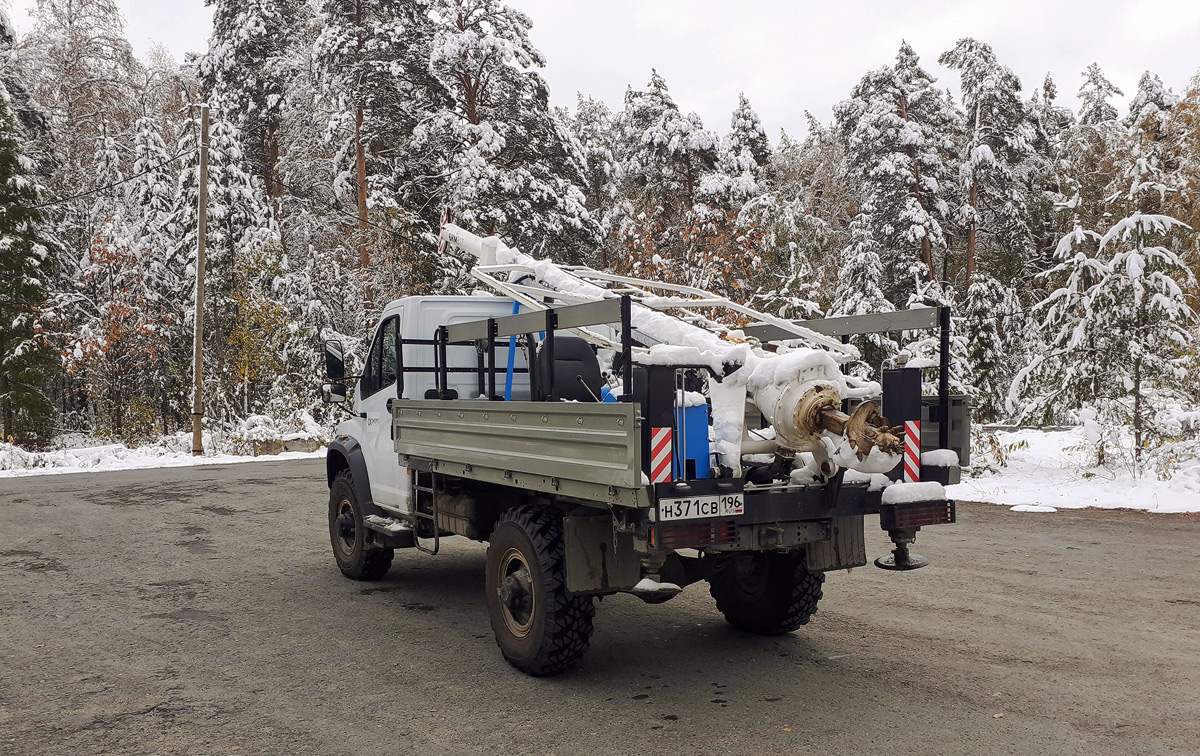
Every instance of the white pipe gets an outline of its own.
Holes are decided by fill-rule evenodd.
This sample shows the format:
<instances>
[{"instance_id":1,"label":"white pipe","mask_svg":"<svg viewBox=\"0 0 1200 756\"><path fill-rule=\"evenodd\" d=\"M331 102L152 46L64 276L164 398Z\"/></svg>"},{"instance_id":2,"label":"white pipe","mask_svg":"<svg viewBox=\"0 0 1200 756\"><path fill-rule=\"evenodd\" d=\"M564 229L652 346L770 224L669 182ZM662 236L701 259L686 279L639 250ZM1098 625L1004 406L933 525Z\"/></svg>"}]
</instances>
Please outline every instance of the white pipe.
<instances>
[{"instance_id":1,"label":"white pipe","mask_svg":"<svg viewBox=\"0 0 1200 756\"><path fill-rule=\"evenodd\" d=\"M779 446L778 442L773 439L760 439L744 437L741 444L741 455L756 454L773 454L777 453Z\"/></svg>"}]
</instances>

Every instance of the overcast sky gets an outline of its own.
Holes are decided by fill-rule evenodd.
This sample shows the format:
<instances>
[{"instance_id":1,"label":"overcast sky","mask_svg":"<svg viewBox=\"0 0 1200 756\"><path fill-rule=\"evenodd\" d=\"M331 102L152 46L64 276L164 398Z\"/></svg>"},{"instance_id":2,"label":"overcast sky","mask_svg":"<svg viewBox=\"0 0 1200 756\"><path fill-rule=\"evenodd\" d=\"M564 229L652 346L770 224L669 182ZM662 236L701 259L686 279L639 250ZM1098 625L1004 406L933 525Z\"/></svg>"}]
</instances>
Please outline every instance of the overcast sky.
<instances>
[{"instance_id":1,"label":"overcast sky","mask_svg":"<svg viewBox=\"0 0 1200 756\"><path fill-rule=\"evenodd\" d=\"M1060 87L1060 102L1074 108L1081 71L1094 60L1127 97L1117 104L1123 115L1143 70L1152 69L1178 94L1200 67L1200 0L1159 0L1153 3L1124 0L962 0L950 1L839 0L823 2L772 0L510 0L534 19L533 40L549 60L545 74L555 104L574 105L577 90L619 107L627 85L641 87L648 81L651 67L659 69L681 109L698 111L708 127L725 132L739 91L748 95L774 141L781 127L798 136L804 132L804 110L827 122L834 104L845 97L866 70L891 63L902 39L906 38L941 84L958 91L956 75L937 66L936 58L960 37L973 36L992 45L1001 61L1016 71L1028 93L1050 72ZM205 50L212 16L201 0L118 0L127 21L129 38L139 55L159 41L181 59L187 50ZM12 0L13 18L20 30L28 29L30 0Z\"/></svg>"}]
</instances>

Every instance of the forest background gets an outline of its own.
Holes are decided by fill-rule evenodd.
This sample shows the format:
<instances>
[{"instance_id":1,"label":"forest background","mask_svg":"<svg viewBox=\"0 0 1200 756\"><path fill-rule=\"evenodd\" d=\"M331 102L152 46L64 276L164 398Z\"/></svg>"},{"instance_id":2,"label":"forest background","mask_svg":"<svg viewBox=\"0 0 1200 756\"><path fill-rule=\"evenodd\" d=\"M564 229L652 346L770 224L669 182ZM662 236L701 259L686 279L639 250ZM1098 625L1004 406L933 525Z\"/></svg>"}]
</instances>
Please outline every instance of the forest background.
<instances>
[{"instance_id":1,"label":"forest background","mask_svg":"<svg viewBox=\"0 0 1200 756\"><path fill-rule=\"evenodd\" d=\"M70 432L140 444L189 427L197 210L198 101L212 104L205 391L209 430L232 443L266 424L280 433L329 426L338 415L320 401L322 339L338 337L359 350L382 306L398 296L470 291L469 261L436 250L440 212L538 257L705 287L785 317L805 318L949 304L954 310L955 391L966 395L979 423L1084 424L1099 462L1109 456L1163 477L1199 451L1197 278L1200 250L1200 77L1173 89L1148 70L1133 93L1118 90L1093 63L1069 87L1078 89L1078 110L1064 108L1049 74L1028 98L1020 78L984 41L964 37L949 50L922 51L956 74L956 81L935 82L916 51L899 39L893 64L866 72L825 124L810 116L800 138L768 135L744 95L716 130L673 100L665 80L653 70L617 104L581 96L573 109L552 108L528 16L492 0L211 0L214 25L207 53L174 60L162 48L135 57L114 0L38 0L29 32L19 37L6 17L0 18L0 411L4 434L32 446ZM916 333L862 339L860 373L872 376L901 349L928 360L936 346Z\"/></svg>"}]
</instances>

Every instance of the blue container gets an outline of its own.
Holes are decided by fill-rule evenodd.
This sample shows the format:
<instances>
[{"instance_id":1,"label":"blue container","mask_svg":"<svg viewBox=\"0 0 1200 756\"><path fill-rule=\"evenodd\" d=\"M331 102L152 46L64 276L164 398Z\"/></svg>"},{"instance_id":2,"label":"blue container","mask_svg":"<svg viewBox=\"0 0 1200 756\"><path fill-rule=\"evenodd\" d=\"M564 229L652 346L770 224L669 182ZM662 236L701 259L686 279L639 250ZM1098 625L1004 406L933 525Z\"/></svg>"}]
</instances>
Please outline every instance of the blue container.
<instances>
[{"instance_id":1,"label":"blue container","mask_svg":"<svg viewBox=\"0 0 1200 756\"><path fill-rule=\"evenodd\" d=\"M676 408L676 423L683 435L683 443L676 446L674 462L676 475L680 478L702 479L710 477L709 428L709 408L706 404L693 407ZM694 474L689 469L689 462L694 463Z\"/></svg>"}]
</instances>

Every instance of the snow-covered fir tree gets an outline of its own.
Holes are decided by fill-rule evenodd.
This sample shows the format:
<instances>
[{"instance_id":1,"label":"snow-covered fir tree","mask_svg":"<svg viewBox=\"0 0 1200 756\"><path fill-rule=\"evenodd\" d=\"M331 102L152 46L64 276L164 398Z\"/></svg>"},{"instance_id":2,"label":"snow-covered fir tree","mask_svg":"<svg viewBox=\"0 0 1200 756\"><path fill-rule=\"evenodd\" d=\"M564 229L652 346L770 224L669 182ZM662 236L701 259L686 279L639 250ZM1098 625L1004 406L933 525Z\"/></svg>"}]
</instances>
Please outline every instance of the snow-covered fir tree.
<instances>
[{"instance_id":1,"label":"snow-covered fir tree","mask_svg":"<svg viewBox=\"0 0 1200 756\"><path fill-rule=\"evenodd\" d=\"M353 235L362 270L372 271L372 258L391 238L380 226L412 234L431 227L439 209L431 199L440 188L444 172L419 128L449 96L429 71L434 29L429 3L404 0L322 0L317 5L320 31L313 43L313 75L327 119L326 139L334 148L334 160L338 171L334 184L338 199L350 205L358 221ZM429 266L409 260L413 268L435 276ZM430 206L423 216L413 208ZM370 289L364 291L365 299L373 299Z\"/></svg>"},{"instance_id":2,"label":"snow-covered fir tree","mask_svg":"<svg viewBox=\"0 0 1200 756\"><path fill-rule=\"evenodd\" d=\"M140 269L140 307L144 314L148 358L162 366L145 378L144 391L155 403L161 431L167 433L184 424L190 411L186 392L191 379L187 369L191 330L187 325L191 283L186 277L185 256L177 254L176 238L181 231L174 223L179 166L163 139L163 128L154 117L142 117L135 123L134 160L127 194L133 216L128 219L132 229L132 252Z\"/></svg>"},{"instance_id":3,"label":"snow-covered fir tree","mask_svg":"<svg viewBox=\"0 0 1200 756\"><path fill-rule=\"evenodd\" d=\"M1058 240L1070 230L1072 215L1062 210L1075 194L1077 187L1072 183L1070 172L1064 169L1064 159L1068 154L1068 139L1075 126L1074 116L1068 108L1057 105L1058 88L1048 72L1040 89L1034 91L1028 109L1033 134L1031 155L1017 167L1018 180L1025 186L1026 203L1034 248L1031 266L1037 272L1046 270L1055 264L1054 255Z\"/></svg>"},{"instance_id":4,"label":"snow-covered fir tree","mask_svg":"<svg viewBox=\"0 0 1200 756\"><path fill-rule=\"evenodd\" d=\"M43 199L35 172L36 164L25 152L23 145L31 141L31 136L12 113L11 106L14 100L12 88L21 84L7 72L0 80L0 208L0 312L0 440L21 439L49 435L52 424L52 408L44 389L46 376L54 372L57 356L47 340L44 313L49 293L48 286L56 262L54 246L46 236L43 216L36 208ZM0 44L11 45L11 37L4 14L0 11Z\"/></svg>"},{"instance_id":5,"label":"snow-covered fir tree","mask_svg":"<svg viewBox=\"0 0 1200 756\"><path fill-rule=\"evenodd\" d=\"M604 240L600 250L599 264L606 268L611 265L610 255L613 232L626 208L623 204L619 186L621 179L620 165L617 155L619 136L616 123L610 110L603 102L579 94L575 113L569 122L574 136L578 142L585 162L584 187L588 212L599 224Z\"/></svg>"},{"instance_id":6,"label":"snow-covered fir tree","mask_svg":"<svg viewBox=\"0 0 1200 756\"><path fill-rule=\"evenodd\" d=\"M829 316L854 316L894 311L894 307L885 295L880 285L884 278L879 244L871 234L872 223L870 217L864 213L856 217L850 227L850 244L844 252L844 261L840 269ZM898 352L899 347L889 334L875 333L856 336L850 341L858 347L862 356L860 375L878 380L880 367Z\"/></svg>"},{"instance_id":7,"label":"snow-covered fir tree","mask_svg":"<svg viewBox=\"0 0 1200 756\"><path fill-rule=\"evenodd\" d=\"M641 274L652 272L655 276L705 287L730 289L740 285L735 279L746 267L728 269L709 263L718 244L716 226L725 220L720 208L709 207L708 200L718 203L729 186L718 174L721 138L714 132L706 129L696 113L682 114L671 98L664 79L655 71L645 91L627 93L622 122L628 144L623 169L627 181L625 190L631 198L633 215L622 230L629 256L627 261L617 261L620 268Z\"/></svg>"},{"instance_id":8,"label":"snow-covered fir tree","mask_svg":"<svg viewBox=\"0 0 1200 756\"><path fill-rule=\"evenodd\" d=\"M1149 422L1164 403L1186 400L1178 388L1196 361L1188 353L1195 315L1187 303L1180 284L1195 286L1195 279L1184 261L1163 241L1180 222L1170 217L1135 214L1116 223L1101 239L1101 252L1110 251L1101 280L1092 288L1092 314L1111 335L1115 343L1105 368L1101 398L1109 400L1102 406L1111 421L1126 420L1132 428L1134 459L1140 462L1147 444L1161 441L1164 434Z\"/></svg>"},{"instance_id":9,"label":"snow-covered fir tree","mask_svg":"<svg viewBox=\"0 0 1200 756\"><path fill-rule=\"evenodd\" d=\"M756 181L761 192L742 203L735 226L741 234L753 234L758 257L757 272L751 279L754 289L746 300L756 307L790 318L819 318L831 282L835 279L839 263L835 252L841 244L842 229L852 196L842 165L844 156L840 143L825 126L808 114L809 131L805 139L798 143L785 133Z\"/></svg>"},{"instance_id":10,"label":"snow-covered fir tree","mask_svg":"<svg viewBox=\"0 0 1200 756\"><path fill-rule=\"evenodd\" d=\"M750 104L744 93L740 93L738 103L731 116L731 130L729 134L727 151L737 162L740 172L750 172L756 179L769 160L771 153L771 145L757 113Z\"/></svg>"},{"instance_id":11,"label":"snow-covered fir tree","mask_svg":"<svg viewBox=\"0 0 1200 756\"><path fill-rule=\"evenodd\" d=\"M1013 288L1004 285L987 274L975 273L967 289L960 326L965 339L968 382L972 389L971 405L976 417L983 422L995 422L1005 415L1005 397L1017 370L1024 347L1025 327L1020 301Z\"/></svg>"},{"instance_id":12,"label":"snow-covered fir tree","mask_svg":"<svg viewBox=\"0 0 1200 756\"><path fill-rule=\"evenodd\" d=\"M1138 90L1129 106L1129 113L1121 123L1129 129L1140 128L1158 137L1162 136L1164 123L1170 110L1179 104L1179 99L1163 83L1160 78L1149 71L1145 71L1139 81Z\"/></svg>"}]
</instances>

